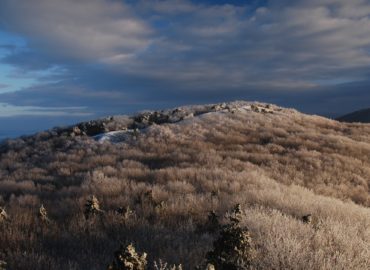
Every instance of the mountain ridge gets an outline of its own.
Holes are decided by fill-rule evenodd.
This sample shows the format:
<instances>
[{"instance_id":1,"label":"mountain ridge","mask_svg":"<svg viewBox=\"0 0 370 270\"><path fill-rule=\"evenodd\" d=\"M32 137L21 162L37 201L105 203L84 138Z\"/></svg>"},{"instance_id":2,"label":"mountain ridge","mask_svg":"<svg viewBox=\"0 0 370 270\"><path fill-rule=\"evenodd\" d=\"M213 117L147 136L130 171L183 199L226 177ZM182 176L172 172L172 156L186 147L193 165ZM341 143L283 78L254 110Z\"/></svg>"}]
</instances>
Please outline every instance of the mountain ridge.
<instances>
[{"instance_id":1,"label":"mountain ridge","mask_svg":"<svg viewBox=\"0 0 370 270\"><path fill-rule=\"evenodd\" d=\"M349 122L356 123L354 122L361 123L370 123L370 108L365 108L367 109L363 109L355 111L351 113L346 114L335 119L342 122Z\"/></svg>"},{"instance_id":2,"label":"mountain ridge","mask_svg":"<svg viewBox=\"0 0 370 270\"><path fill-rule=\"evenodd\" d=\"M241 109L264 113L272 113L274 109L276 112L284 108L275 105L261 102L234 101L232 102L226 102L201 105L186 105L164 110L146 110L129 115L114 115L103 117L66 126L56 127L38 132L49 132L55 135L82 136L82 135L95 136L102 133L120 130L132 130L144 128L150 125L155 124L176 123L188 118L195 117L207 113L222 111L235 112ZM35 135L23 135L19 137L31 137ZM16 138L8 138L12 140Z\"/></svg>"},{"instance_id":3,"label":"mountain ridge","mask_svg":"<svg viewBox=\"0 0 370 270\"><path fill-rule=\"evenodd\" d=\"M257 257L251 263L255 269L290 269L293 265L298 269L348 269L353 270L366 269L370 255L367 247L370 242L369 226L370 222L370 125L339 122L322 117L303 114L295 110L267 104L238 101L233 103L194 106L153 112L145 112L130 116L115 116L41 132L31 136L9 140L0 145L0 206L7 211L11 228L0 235L0 253L12 269L46 269L65 270L67 264L74 269L105 269L120 243L134 243L140 252L146 251L151 264L158 259L190 269L202 263L217 234L214 217L221 223L235 205L240 205L241 226L248 228ZM97 216L87 219L84 211L92 200L99 206ZM38 209L46 210L51 224L40 223ZM115 131L122 135L113 137Z\"/></svg>"}]
</instances>

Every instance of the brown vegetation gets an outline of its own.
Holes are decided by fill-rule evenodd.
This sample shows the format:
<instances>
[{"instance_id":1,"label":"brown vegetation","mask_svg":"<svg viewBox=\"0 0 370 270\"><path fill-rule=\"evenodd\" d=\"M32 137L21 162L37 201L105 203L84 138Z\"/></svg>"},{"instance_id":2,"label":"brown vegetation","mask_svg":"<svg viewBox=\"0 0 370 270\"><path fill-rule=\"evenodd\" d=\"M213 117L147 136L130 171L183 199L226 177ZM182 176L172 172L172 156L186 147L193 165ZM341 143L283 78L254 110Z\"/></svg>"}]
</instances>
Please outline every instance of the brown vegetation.
<instances>
[{"instance_id":1,"label":"brown vegetation","mask_svg":"<svg viewBox=\"0 0 370 270\"><path fill-rule=\"evenodd\" d=\"M114 261L111 265L108 266L107 270L145 270L147 265L147 259L146 261L147 254L145 253L139 255L136 251L132 244L129 245L125 247L122 244L119 250L115 252L115 256Z\"/></svg>"},{"instance_id":2,"label":"brown vegetation","mask_svg":"<svg viewBox=\"0 0 370 270\"><path fill-rule=\"evenodd\" d=\"M284 109L270 113L236 110L207 113L172 124L152 125L136 134L133 140L117 144L99 143L87 136L71 136L46 131L33 136L9 141L0 146L0 207L5 207L8 221L0 223L0 259L6 261L9 269L84 269L99 270L107 268L119 243L133 243L138 250L148 252L148 267L160 258L172 265L182 264L184 269L192 269L203 262L218 234L207 230L210 224L207 216L212 210L220 219L221 227L228 223L227 218L221 218L238 202L242 207L240 226L247 229L253 241L256 258L248 262L253 269L367 269L370 264L370 135L370 125L341 123L316 116L303 115L293 110ZM94 194L99 203L96 211L89 212L85 220L86 200ZM39 209L42 203L47 211L47 218L53 221L46 226L40 226ZM312 214L311 222L303 222L302 216Z\"/></svg>"}]
</instances>

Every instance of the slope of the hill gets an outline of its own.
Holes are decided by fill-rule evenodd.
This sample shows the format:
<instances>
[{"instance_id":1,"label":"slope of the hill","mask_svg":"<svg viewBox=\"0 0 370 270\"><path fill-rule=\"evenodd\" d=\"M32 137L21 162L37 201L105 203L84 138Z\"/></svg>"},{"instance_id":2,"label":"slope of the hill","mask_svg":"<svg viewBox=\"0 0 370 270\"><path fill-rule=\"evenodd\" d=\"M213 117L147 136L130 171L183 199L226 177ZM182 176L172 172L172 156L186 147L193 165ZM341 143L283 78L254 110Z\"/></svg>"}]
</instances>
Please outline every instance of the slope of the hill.
<instances>
[{"instance_id":1,"label":"slope of the hill","mask_svg":"<svg viewBox=\"0 0 370 270\"><path fill-rule=\"evenodd\" d=\"M342 122L359 123L370 123L370 109L365 109L357 111L356 111L337 118L337 120Z\"/></svg>"},{"instance_id":2,"label":"slope of the hill","mask_svg":"<svg viewBox=\"0 0 370 270\"><path fill-rule=\"evenodd\" d=\"M226 104L186 107L158 112L146 113L132 117L111 117L62 129L58 129L7 142L0 147L0 206L5 206L10 221L0 223L0 259L8 262L10 269L105 269L120 242L133 242L139 250L148 252L150 265L159 258L172 263L182 263L185 269L192 269L201 262L216 236L203 229L209 211L213 210L221 217L234 205L240 203L243 209L243 224L249 228L257 255L252 266L256 269L367 269L370 264L370 180L370 125L342 123L316 116L305 115L293 110L270 105L244 102ZM105 213L94 219L85 219L83 214L85 201L94 193ZM37 212L42 203L48 211L51 224L40 224ZM312 223L303 223L301 216L312 213Z\"/></svg>"}]
</instances>

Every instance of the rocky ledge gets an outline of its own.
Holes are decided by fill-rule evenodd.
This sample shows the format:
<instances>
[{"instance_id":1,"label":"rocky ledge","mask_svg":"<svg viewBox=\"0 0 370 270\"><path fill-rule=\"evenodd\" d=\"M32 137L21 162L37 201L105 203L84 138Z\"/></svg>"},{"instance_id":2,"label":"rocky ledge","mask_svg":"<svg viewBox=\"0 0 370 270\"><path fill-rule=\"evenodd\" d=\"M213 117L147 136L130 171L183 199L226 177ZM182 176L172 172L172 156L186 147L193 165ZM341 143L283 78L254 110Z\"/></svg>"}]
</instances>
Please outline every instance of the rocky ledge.
<instances>
[{"instance_id":1,"label":"rocky ledge","mask_svg":"<svg viewBox=\"0 0 370 270\"><path fill-rule=\"evenodd\" d=\"M167 123L176 123L186 119L199 116L206 113L219 112L237 113L239 111L251 111L251 112L271 114L282 110L280 107L269 104L249 102L239 101L234 102L196 106L186 106L173 109L157 111L147 111L131 116L112 116L92 121L84 122L65 128L57 128L52 131L56 132L59 135L64 135L73 137L78 136L91 136L101 141L113 139L121 140L126 135L134 136L139 131L146 128L151 125L155 124L159 125Z\"/></svg>"}]
</instances>

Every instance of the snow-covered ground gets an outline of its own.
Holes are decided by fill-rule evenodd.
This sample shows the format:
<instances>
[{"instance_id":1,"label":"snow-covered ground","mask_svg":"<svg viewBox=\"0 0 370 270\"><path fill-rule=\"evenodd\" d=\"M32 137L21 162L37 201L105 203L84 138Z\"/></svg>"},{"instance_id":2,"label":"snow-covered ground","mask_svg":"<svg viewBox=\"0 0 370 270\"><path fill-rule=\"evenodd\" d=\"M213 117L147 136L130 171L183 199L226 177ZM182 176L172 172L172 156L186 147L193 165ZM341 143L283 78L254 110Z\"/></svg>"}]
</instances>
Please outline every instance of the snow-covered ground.
<instances>
[{"instance_id":1,"label":"snow-covered ground","mask_svg":"<svg viewBox=\"0 0 370 270\"><path fill-rule=\"evenodd\" d=\"M102 142L118 143L126 141L135 137L138 133L138 131L134 130L119 130L117 131L110 131L112 132L103 133L93 136L94 139L99 142L104 143Z\"/></svg>"}]
</instances>

